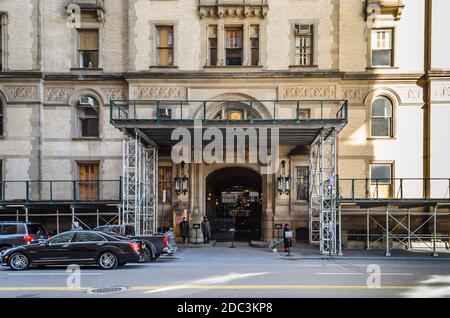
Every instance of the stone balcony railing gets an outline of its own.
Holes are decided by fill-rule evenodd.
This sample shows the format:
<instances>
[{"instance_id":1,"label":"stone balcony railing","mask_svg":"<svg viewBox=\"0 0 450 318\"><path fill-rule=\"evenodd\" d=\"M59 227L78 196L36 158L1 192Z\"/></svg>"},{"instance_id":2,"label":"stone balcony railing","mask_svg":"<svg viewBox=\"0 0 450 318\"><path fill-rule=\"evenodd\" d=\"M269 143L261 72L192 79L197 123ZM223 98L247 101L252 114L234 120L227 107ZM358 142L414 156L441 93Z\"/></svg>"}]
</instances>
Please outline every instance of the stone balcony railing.
<instances>
[{"instance_id":1,"label":"stone balcony railing","mask_svg":"<svg viewBox=\"0 0 450 318\"><path fill-rule=\"evenodd\" d=\"M393 17L393 19L397 21L400 20L401 16L404 6L404 0L366 0L365 6L365 10L366 18L369 16L374 14L378 15L389 15Z\"/></svg>"},{"instance_id":2,"label":"stone balcony railing","mask_svg":"<svg viewBox=\"0 0 450 318\"><path fill-rule=\"evenodd\" d=\"M199 13L201 18L210 17L217 17L219 18L227 16L254 17L259 17L263 18L267 15L268 9L268 0L199 0Z\"/></svg>"}]
</instances>

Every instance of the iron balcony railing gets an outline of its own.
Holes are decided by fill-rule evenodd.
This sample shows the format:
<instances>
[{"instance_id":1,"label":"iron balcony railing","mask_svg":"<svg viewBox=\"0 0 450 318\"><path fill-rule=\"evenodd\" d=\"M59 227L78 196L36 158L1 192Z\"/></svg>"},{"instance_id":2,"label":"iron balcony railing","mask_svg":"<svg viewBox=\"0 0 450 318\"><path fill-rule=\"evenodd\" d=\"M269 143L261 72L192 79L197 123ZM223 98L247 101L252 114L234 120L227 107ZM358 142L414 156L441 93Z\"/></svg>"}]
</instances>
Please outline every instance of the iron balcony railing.
<instances>
[{"instance_id":1,"label":"iron balcony railing","mask_svg":"<svg viewBox=\"0 0 450 318\"><path fill-rule=\"evenodd\" d=\"M394 200L415 199L429 199L450 200L450 178L384 178L376 179L366 178L352 179L338 178L338 196L340 200ZM430 190L430 194L427 198L424 190L425 184L429 184Z\"/></svg>"},{"instance_id":2,"label":"iron balcony railing","mask_svg":"<svg viewBox=\"0 0 450 318\"><path fill-rule=\"evenodd\" d=\"M76 180L58 180L36 181L0 181L0 204L4 205L7 204L46 203L62 203L105 202L120 202L122 198L122 179L118 180L94 180L90 181Z\"/></svg>"},{"instance_id":3,"label":"iron balcony railing","mask_svg":"<svg viewBox=\"0 0 450 318\"><path fill-rule=\"evenodd\" d=\"M160 100L112 100L110 104L110 122L114 124L120 122L143 122L159 124L164 123L191 124L194 120L201 120L204 124L227 123L246 123L250 124L267 123L295 123L335 121L344 124L348 124L348 100L223 100L180 100L176 101ZM241 111L242 117L232 117Z\"/></svg>"},{"instance_id":4,"label":"iron balcony railing","mask_svg":"<svg viewBox=\"0 0 450 318\"><path fill-rule=\"evenodd\" d=\"M224 5L222 6L231 5L268 5L268 0L198 0L199 7L200 6L205 6Z\"/></svg>"}]
</instances>

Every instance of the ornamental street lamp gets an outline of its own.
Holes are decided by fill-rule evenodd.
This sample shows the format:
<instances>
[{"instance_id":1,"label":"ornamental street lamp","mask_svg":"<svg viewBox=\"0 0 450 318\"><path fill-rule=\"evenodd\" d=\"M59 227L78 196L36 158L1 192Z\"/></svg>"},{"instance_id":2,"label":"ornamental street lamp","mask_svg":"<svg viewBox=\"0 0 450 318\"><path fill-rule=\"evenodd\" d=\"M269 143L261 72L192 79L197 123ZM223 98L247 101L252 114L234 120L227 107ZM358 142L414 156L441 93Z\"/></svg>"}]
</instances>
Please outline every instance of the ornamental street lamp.
<instances>
[{"instance_id":1,"label":"ornamental street lamp","mask_svg":"<svg viewBox=\"0 0 450 318\"><path fill-rule=\"evenodd\" d=\"M183 160L181 163L181 168L177 177L176 176L174 180L175 184L175 192L178 196L182 194L185 195L188 191L188 181L189 179L185 176L184 169L185 162Z\"/></svg>"},{"instance_id":2,"label":"ornamental street lamp","mask_svg":"<svg viewBox=\"0 0 450 318\"><path fill-rule=\"evenodd\" d=\"M278 181L277 183L278 187L278 191L280 195L285 194L287 194L286 195L290 193L290 184L291 180L290 176L287 176L286 173L286 162L283 160L281 163L281 172L279 178L278 176Z\"/></svg>"}]
</instances>

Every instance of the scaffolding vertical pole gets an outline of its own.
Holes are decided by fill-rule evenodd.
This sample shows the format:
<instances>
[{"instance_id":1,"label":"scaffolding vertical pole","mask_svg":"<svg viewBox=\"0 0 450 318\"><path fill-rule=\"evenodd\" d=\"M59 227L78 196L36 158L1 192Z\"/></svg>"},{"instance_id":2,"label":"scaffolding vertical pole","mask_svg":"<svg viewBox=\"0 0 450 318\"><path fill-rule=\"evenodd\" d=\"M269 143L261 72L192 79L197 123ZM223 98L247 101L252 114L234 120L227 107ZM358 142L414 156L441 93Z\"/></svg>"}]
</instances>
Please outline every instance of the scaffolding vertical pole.
<instances>
[{"instance_id":1,"label":"scaffolding vertical pole","mask_svg":"<svg viewBox=\"0 0 450 318\"><path fill-rule=\"evenodd\" d=\"M339 216L338 214L339 220L339 240L338 251L338 255L342 256L343 255L342 248L342 207L343 206L339 205L339 212L338 210Z\"/></svg>"},{"instance_id":2,"label":"scaffolding vertical pole","mask_svg":"<svg viewBox=\"0 0 450 318\"><path fill-rule=\"evenodd\" d=\"M122 180L123 184L122 205L121 211L122 217L120 218L122 224L130 224L134 226L136 235L144 235L155 232L157 200L157 157L158 155L157 148L152 146L144 146L140 134L136 130L136 135L123 141L123 176Z\"/></svg>"},{"instance_id":3,"label":"scaffolding vertical pole","mask_svg":"<svg viewBox=\"0 0 450 318\"><path fill-rule=\"evenodd\" d=\"M336 216L336 160L336 130L322 130L312 144L310 150L310 239L311 243L319 243L321 254L335 255L337 251Z\"/></svg>"},{"instance_id":4,"label":"scaffolding vertical pole","mask_svg":"<svg viewBox=\"0 0 450 318\"><path fill-rule=\"evenodd\" d=\"M409 251L412 247L411 244L411 210L409 207L408 212L408 249Z\"/></svg>"},{"instance_id":5,"label":"scaffolding vertical pole","mask_svg":"<svg viewBox=\"0 0 450 318\"><path fill-rule=\"evenodd\" d=\"M386 207L386 237L385 235L386 243L386 252L385 256L390 256L389 243L389 213L389 209L390 208Z\"/></svg>"},{"instance_id":6,"label":"scaffolding vertical pole","mask_svg":"<svg viewBox=\"0 0 450 318\"><path fill-rule=\"evenodd\" d=\"M436 205L433 209L433 252L432 256L437 258L438 254L436 251L437 230L437 207Z\"/></svg>"},{"instance_id":7,"label":"scaffolding vertical pole","mask_svg":"<svg viewBox=\"0 0 450 318\"><path fill-rule=\"evenodd\" d=\"M367 208L366 217L366 226L367 224L366 232L367 238L366 236L367 242L367 250L370 250L370 210L371 209Z\"/></svg>"},{"instance_id":8,"label":"scaffolding vertical pole","mask_svg":"<svg viewBox=\"0 0 450 318\"><path fill-rule=\"evenodd\" d=\"M25 207L25 222L27 222L28 224L29 220L28 207Z\"/></svg>"},{"instance_id":9,"label":"scaffolding vertical pole","mask_svg":"<svg viewBox=\"0 0 450 318\"><path fill-rule=\"evenodd\" d=\"M56 230L58 235L60 232L60 220L59 213L59 209L56 210L56 216L57 220L56 224L57 228Z\"/></svg>"}]
</instances>

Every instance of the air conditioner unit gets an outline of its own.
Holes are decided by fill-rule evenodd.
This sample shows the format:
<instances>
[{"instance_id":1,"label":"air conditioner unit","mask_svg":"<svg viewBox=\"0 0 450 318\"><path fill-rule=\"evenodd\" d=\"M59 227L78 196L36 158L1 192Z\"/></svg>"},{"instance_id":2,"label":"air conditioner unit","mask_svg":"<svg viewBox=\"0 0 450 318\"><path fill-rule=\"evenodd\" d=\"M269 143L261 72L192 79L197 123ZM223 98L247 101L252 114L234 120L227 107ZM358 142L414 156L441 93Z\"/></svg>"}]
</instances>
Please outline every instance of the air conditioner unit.
<instances>
[{"instance_id":1,"label":"air conditioner unit","mask_svg":"<svg viewBox=\"0 0 450 318\"><path fill-rule=\"evenodd\" d=\"M93 108L94 104L94 99L91 97L80 97L79 104L83 106L92 106Z\"/></svg>"},{"instance_id":2,"label":"air conditioner unit","mask_svg":"<svg viewBox=\"0 0 450 318\"><path fill-rule=\"evenodd\" d=\"M172 110L167 108L160 108L158 111L159 118L166 119L171 119L172 115Z\"/></svg>"},{"instance_id":3,"label":"air conditioner unit","mask_svg":"<svg viewBox=\"0 0 450 318\"><path fill-rule=\"evenodd\" d=\"M295 25L295 35L306 35L311 33L312 31L312 25L304 24L300 25Z\"/></svg>"}]
</instances>

